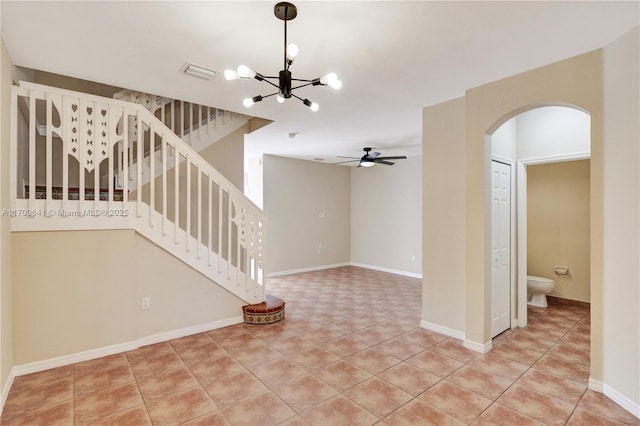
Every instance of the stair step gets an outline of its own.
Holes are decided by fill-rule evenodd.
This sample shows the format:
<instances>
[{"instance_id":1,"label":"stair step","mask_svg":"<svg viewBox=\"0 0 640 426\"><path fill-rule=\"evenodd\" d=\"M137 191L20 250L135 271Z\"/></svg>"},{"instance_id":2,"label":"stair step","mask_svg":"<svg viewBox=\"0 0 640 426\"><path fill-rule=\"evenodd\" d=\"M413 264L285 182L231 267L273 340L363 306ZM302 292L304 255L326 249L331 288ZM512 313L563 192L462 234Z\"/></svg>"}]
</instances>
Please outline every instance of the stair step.
<instances>
[{"instance_id":1,"label":"stair step","mask_svg":"<svg viewBox=\"0 0 640 426\"><path fill-rule=\"evenodd\" d=\"M46 199L47 195L47 187L43 185L35 185L35 199ZM80 200L80 189L76 187L68 187L68 200ZM52 186L52 199L57 200L63 199L63 186ZM93 201L95 196L95 189L86 187L84 191L85 195L84 201ZM109 201L109 188L100 188L98 192L100 201ZM123 201L123 190L119 189L113 189L113 201ZM29 199L30 185L25 185L25 199Z\"/></svg>"},{"instance_id":2,"label":"stair step","mask_svg":"<svg viewBox=\"0 0 640 426\"><path fill-rule=\"evenodd\" d=\"M243 311L244 321L246 324L265 325L274 323L283 320L285 317L285 302L277 297L267 294L264 302L258 304L246 305L242 307Z\"/></svg>"}]
</instances>

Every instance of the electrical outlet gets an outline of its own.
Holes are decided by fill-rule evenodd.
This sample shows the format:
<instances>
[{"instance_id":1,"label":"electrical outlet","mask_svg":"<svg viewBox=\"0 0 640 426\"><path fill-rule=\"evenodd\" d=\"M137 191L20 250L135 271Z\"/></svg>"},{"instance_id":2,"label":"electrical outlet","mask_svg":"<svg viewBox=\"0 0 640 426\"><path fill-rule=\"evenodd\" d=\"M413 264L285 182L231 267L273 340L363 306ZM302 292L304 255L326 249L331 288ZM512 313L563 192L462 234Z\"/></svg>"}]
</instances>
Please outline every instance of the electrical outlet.
<instances>
[{"instance_id":1,"label":"electrical outlet","mask_svg":"<svg viewBox=\"0 0 640 426\"><path fill-rule=\"evenodd\" d=\"M150 297L143 297L141 300L141 310L145 310L150 309Z\"/></svg>"}]
</instances>

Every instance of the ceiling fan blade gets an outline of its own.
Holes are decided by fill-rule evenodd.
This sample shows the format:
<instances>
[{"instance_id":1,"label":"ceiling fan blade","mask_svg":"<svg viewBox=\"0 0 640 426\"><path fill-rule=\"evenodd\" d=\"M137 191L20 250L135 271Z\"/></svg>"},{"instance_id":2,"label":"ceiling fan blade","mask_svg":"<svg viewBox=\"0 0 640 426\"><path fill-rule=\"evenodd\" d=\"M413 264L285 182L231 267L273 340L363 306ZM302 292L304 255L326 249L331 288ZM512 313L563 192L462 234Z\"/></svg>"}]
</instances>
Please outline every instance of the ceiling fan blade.
<instances>
[{"instance_id":1,"label":"ceiling fan blade","mask_svg":"<svg viewBox=\"0 0 640 426\"><path fill-rule=\"evenodd\" d=\"M366 155L369 159L374 159L380 156L381 154L378 152L371 152Z\"/></svg>"},{"instance_id":2,"label":"ceiling fan blade","mask_svg":"<svg viewBox=\"0 0 640 426\"><path fill-rule=\"evenodd\" d=\"M384 156L386 157L382 157L376 158L379 160L392 160L405 159L408 157L404 156Z\"/></svg>"},{"instance_id":3,"label":"ceiling fan blade","mask_svg":"<svg viewBox=\"0 0 640 426\"><path fill-rule=\"evenodd\" d=\"M359 157L345 156L336 156L336 158L343 158L356 159L360 159Z\"/></svg>"},{"instance_id":4,"label":"ceiling fan blade","mask_svg":"<svg viewBox=\"0 0 640 426\"><path fill-rule=\"evenodd\" d=\"M359 161L361 160L359 159L355 159L353 160L344 161L340 162L332 163L329 164L336 165L348 163Z\"/></svg>"},{"instance_id":5,"label":"ceiling fan blade","mask_svg":"<svg viewBox=\"0 0 640 426\"><path fill-rule=\"evenodd\" d=\"M376 158L375 163L389 165L394 165L395 163L388 161L387 161L383 159L377 159Z\"/></svg>"}]
</instances>

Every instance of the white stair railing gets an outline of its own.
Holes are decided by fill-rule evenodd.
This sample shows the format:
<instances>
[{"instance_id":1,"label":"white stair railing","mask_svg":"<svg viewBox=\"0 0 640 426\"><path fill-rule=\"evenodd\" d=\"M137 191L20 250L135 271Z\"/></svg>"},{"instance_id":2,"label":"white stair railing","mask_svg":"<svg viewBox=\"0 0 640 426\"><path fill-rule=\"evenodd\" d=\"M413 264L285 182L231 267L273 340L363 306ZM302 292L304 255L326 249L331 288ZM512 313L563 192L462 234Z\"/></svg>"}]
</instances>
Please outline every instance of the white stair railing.
<instances>
[{"instance_id":1,"label":"white stair railing","mask_svg":"<svg viewBox=\"0 0 640 426\"><path fill-rule=\"evenodd\" d=\"M197 152L201 151L247 123L250 117L245 115L203 105L194 104L186 101L176 100L141 92L129 90L124 90L114 94L114 99L138 104L143 106ZM130 140L136 140L138 130L137 119L130 116L128 126ZM152 175L146 165L150 164L146 160L143 164L141 176L143 185L147 183ZM148 144L144 147L143 156L156 155L158 162L160 158L159 146L155 146L156 152L150 151L152 145ZM120 163L115 177L117 188L122 189L122 184L124 173ZM137 174L129 171L129 185L135 187L137 183ZM133 155L128 163L130 168L136 167ZM156 171L154 178L159 176L159 171ZM108 179L104 175L102 179Z\"/></svg>"},{"instance_id":2,"label":"white stair railing","mask_svg":"<svg viewBox=\"0 0 640 426\"><path fill-rule=\"evenodd\" d=\"M11 169L12 231L90 229L134 229L181 260L249 303L259 303L265 298L265 242L267 222L263 213L232 184L142 105L34 84L22 82L12 90L11 143ZM122 189L116 187L114 177L119 169L123 171ZM127 127L134 121L139 131L132 133ZM101 187L101 176L108 176L107 184ZM129 173L137 175L130 187ZM143 179L143 173L149 173L152 178ZM159 154L145 156L145 152L155 152Z\"/></svg>"}]
</instances>

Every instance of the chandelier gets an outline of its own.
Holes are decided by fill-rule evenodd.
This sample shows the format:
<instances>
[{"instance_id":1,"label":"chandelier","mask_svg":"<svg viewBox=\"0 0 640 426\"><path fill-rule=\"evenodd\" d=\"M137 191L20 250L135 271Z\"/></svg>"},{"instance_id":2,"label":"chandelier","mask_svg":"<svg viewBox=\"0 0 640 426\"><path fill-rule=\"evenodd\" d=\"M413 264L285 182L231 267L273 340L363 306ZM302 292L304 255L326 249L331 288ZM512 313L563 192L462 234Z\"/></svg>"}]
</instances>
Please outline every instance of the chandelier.
<instances>
[{"instance_id":1,"label":"chandelier","mask_svg":"<svg viewBox=\"0 0 640 426\"><path fill-rule=\"evenodd\" d=\"M304 99L294 94L293 91L300 88L308 86L328 86L338 91L342 87L342 83L337 77L335 73L330 73L322 77L313 79L313 80L293 78L289 69L298 53L298 46L294 44L287 45L287 21L293 20L297 15L297 9L295 5L287 2L279 2L274 7L274 13L277 18L284 21L284 62L283 69L279 72L278 76L266 76L259 73L244 65L240 65L236 71L232 70L225 70L224 75L227 80L248 79L254 78L259 81L262 81L276 88L276 92L266 95L260 95L249 98L243 99L243 105L248 108L268 97L275 96L278 102L282 103L289 98L293 97L299 100L313 111L318 111L320 105L305 98ZM293 86L294 82L299 85Z\"/></svg>"}]
</instances>

